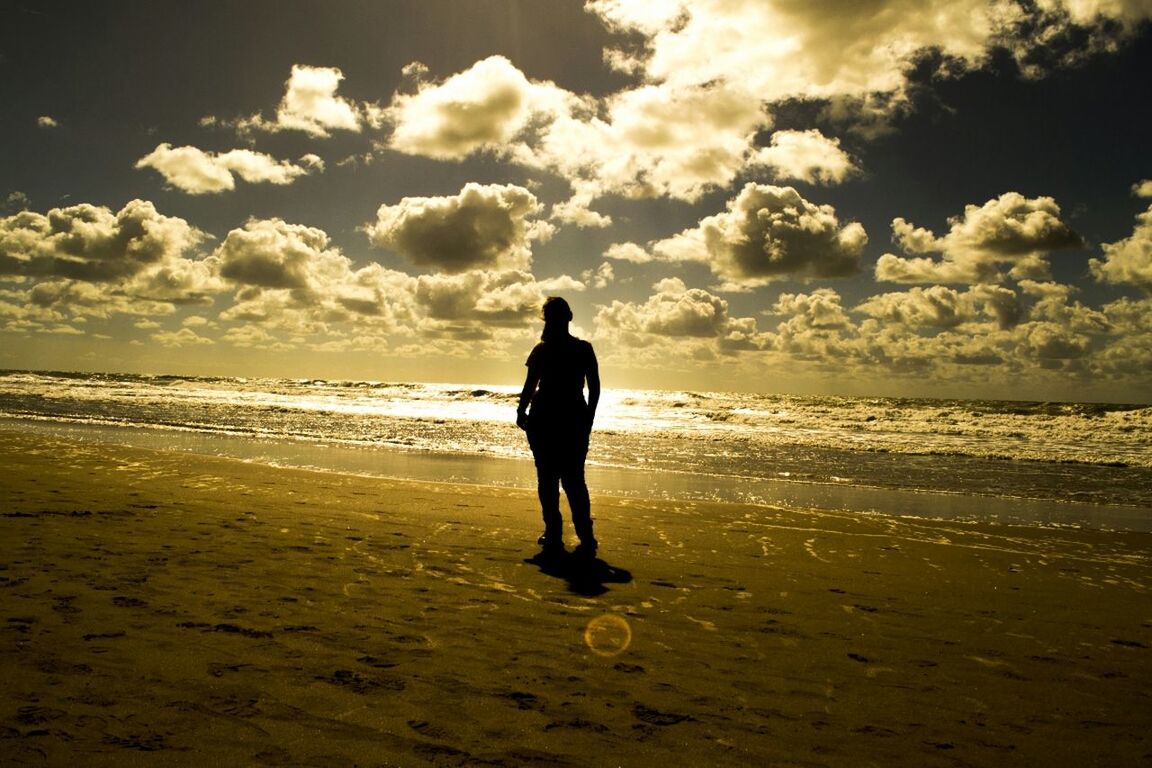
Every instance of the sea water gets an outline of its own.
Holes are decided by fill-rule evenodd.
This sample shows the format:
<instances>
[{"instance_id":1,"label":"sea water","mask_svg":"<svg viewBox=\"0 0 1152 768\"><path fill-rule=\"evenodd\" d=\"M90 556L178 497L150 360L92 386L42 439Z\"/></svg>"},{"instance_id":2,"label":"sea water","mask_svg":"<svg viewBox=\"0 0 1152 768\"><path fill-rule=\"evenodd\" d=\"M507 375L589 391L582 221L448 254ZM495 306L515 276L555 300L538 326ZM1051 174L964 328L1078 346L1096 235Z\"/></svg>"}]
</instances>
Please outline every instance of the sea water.
<instances>
[{"instance_id":1,"label":"sea water","mask_svg":"<svg viewBox=\"0 0 1152 768\"><path fill-rule=\"evenodd\" d=\"M595 492L658 499L715 500L938 518L1152 530L1152 407L1141 405L839 397L644 390L606 390L599 407L589 460L589 480ZM513 424L518 388L401 382L305 380L0 371L0 426L169 450L187 450L274 464L423 480L532 487L534 476L524 434Z\"/></svg>"}]
</instances>

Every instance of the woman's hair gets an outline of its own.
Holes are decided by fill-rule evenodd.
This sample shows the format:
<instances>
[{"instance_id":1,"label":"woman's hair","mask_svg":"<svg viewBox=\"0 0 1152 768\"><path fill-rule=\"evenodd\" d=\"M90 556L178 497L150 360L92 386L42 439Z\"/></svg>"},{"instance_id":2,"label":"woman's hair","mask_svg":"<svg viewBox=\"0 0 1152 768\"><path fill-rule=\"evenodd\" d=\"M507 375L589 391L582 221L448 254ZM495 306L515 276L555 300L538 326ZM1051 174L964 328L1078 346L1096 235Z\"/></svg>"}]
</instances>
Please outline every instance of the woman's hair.
<instances>
[{"instance_id":1,"label":"woman's hair","mask_svg":"<svg viewBox=\"0 0 1152 768\"><path fill-rule=\"evenodd\" d=\"M570 306L563 298L554 296L546 299L543 305L542 314L546 323L559 322L565 323L569 322L573 319L573 315Z\"/></svg>"},{"instance_id":2,"label":"woman's hair","mask_svg":"<svg viewBox=\"0 0 1152 768\"><path fill-rule=\"evenodd\" d=\"M562 297L548 297L544 302L542 313L545 325L542 336L543 341L555 338L561 338L568 335L567 325L574 318L569 304Z\"/></svg>"}]
</instances>

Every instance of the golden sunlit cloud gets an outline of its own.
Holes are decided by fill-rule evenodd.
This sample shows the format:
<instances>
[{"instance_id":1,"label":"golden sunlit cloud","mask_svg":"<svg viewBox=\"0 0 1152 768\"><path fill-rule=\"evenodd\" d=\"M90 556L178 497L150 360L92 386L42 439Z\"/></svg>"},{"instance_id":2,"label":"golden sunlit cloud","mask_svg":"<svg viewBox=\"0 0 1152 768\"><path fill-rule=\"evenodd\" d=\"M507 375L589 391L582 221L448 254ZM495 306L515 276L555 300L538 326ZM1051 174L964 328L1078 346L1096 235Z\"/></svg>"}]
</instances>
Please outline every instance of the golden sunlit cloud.
<instances>
[{"instance_id":1,"label":"golden sunlit cloud","mask_svg":"<svg viewBox=\"0 0 1152 768\"><path fill-rule=\"evenodd\" d=\"M702 219L697 227L653 244L650 249L657 257L671 261L696 261L705 263L733 289L749 288L785 278L847 277L858 272L860 255L868 239L862 225L854 222L842 225L832 206L809 203L793 188L748 183L728 204L727 211Z\"/></svg>"},{"instance_id":2,"label":"golden sunlit cloud","mask_svg":"<svg viewBox=\"0 0 1152 768\"><path fill-rule=\"evenodd\" d=\"M161 174L170 185L190 194L214 193L235 190L235 175L250 183L268 183L276 185L288 185L314 168L323 170L323 161L315 155L306 155L302 160L308 167L298 166L286 161L279 161L266 154L244 149L237 149L218 154L203 151L191 146L173 148L165 142L135 164L136 169L152 168Z\"/></svg>"},{"instance_id":3,"label":"golden sunlit cloud","mask_svg":"<svg viewBox=\"0 0 1152 768\"><path fill-rule=\"evenodd\" d=\"M1083 241L1060 217L1060 208L1053 199L1046 197L1028 199L1019 193L1009 192L980 206L967 205L963 216L950 219L951 228L948 234L939 238L926 229L915 227L900 217L892 222L893 239L907 254L940 253L943 257L938 260L927 257L904 258L889 254L882 255L876 266L876 278L882 281L912 283L966 283L999 282L1005 279L999 268L1003 265L1011 266L1007 276L1017 279L1045 279L1048 275L1047 254L1054 250L1079 246Z\"/></svg>"}]
</instances>

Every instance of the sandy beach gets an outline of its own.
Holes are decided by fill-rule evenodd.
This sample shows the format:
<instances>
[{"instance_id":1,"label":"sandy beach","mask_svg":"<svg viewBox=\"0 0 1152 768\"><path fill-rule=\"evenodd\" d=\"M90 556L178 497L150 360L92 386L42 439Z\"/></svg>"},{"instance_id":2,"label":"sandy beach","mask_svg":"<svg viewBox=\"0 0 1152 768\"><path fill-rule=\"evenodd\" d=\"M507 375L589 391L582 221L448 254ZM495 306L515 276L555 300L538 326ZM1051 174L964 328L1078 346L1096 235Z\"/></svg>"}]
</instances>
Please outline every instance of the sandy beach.
<instances>
[{"instance_id":1,"label":"sandy beach","mask_svg":"<svg viewBox=\"0 0 1152 768\"><path fill-rule=\"evenodd\" d=\"M547 766L1132 766L1152 763L1152 535L949 523L733 505L594 499L601 554L597 561L537 560L538 515L533 494L519 490L406 482L277 468L175 452L156 452L7 432L0 435L0 763L6 765Z\"/></svg>"}]
</instances>

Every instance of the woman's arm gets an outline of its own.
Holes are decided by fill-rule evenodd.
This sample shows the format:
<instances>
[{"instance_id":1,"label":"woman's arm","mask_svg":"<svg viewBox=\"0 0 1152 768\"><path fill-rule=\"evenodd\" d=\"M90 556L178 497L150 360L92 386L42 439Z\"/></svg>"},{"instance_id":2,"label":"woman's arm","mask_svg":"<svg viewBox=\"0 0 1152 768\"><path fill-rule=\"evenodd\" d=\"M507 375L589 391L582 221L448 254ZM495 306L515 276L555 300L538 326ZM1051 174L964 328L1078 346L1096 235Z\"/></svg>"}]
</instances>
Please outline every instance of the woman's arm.
<instances>
[{"instance_id":1,"label":"woman's arm","mask_svg":"<svg viewBox=\"0 0 1152 768\"><path fill-rule=\"evenodd\" d=\"M527 409L536 390L540 380L540 372L533 367L529 367L526 377L519 399L516 423L522 429L526 429L527 425Z\"/></svg>"},{"instance_id":2,"label":"woman's arm","mask_svg":"<svg viewBox=\"0 0 1152 768\"><path fill-rule=\"evenodd\" d=\"M601 392L601 385L598 368L598 363L594 351L590 351L590 357L589 368L586 372L586 377L588 393L588 403L589 423L590 427L595 418L596 411Z\"/></svg>"}]
</instances>

